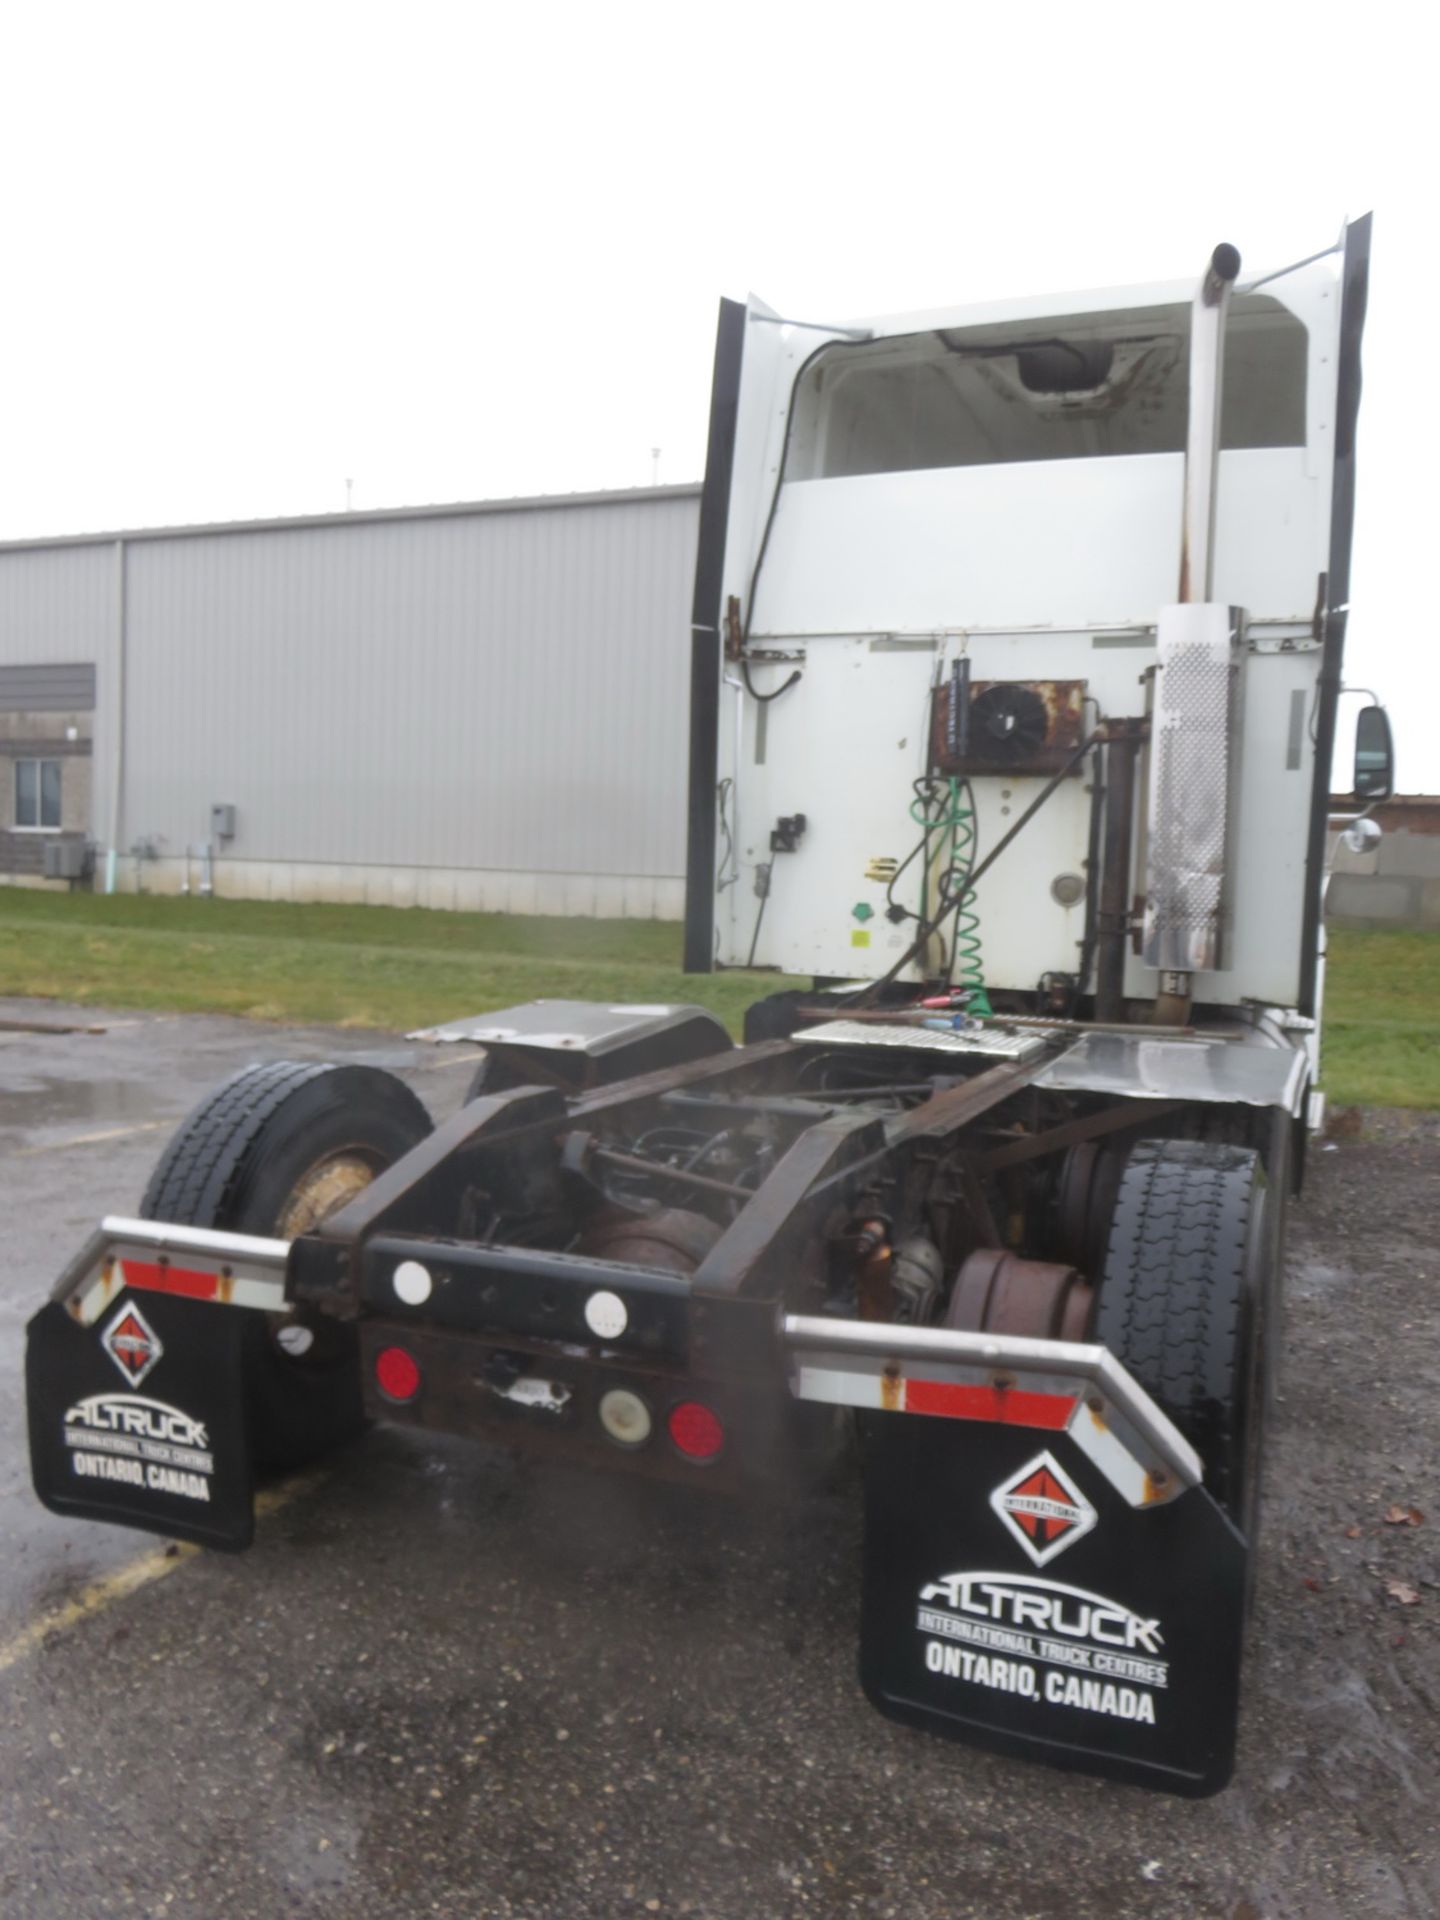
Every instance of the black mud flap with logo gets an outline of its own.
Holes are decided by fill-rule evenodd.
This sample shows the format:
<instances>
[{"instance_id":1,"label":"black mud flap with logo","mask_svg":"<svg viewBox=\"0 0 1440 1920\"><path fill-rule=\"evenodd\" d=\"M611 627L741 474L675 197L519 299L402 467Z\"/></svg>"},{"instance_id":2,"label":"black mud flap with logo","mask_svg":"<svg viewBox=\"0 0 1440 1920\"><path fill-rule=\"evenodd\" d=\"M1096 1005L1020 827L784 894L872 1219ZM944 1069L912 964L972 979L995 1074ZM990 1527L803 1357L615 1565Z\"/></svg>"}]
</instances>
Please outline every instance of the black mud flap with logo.
<instances>
[{"instance_id":1,"label":"black mud flap with logo","mask_svg":"<svg viewBox=\"0 0 1440 1920\"><path fill-rule=\"evenodd\" d=\"M109 1521L212 1547L242 1550L253 1538L253 1489L242 1385L242 1351L247 1313L199 1303L123 1292L92 1327L83 1327L53 1300L28 1325L26 1372L32 1476L40 1501L59 1515Z\"/></svg>"},{"instance_id":2,"label":"black mud flap with logo","mask_svg":"<svg viewBox=\"0 0 1440 1920\"><path fill-rule=\"evenodd\" d=\"M1246 1589L1246 1542L1203 1487L1190 1488L1165 1504L1131 1507L1065 1433L888 1414L870 1417L867 1437L861 1679L870 1702L893 1719L1001 1752L1188 1796L1212 1795L1226 1784L1233 1769Z\"/></svg>"}]
</instances>

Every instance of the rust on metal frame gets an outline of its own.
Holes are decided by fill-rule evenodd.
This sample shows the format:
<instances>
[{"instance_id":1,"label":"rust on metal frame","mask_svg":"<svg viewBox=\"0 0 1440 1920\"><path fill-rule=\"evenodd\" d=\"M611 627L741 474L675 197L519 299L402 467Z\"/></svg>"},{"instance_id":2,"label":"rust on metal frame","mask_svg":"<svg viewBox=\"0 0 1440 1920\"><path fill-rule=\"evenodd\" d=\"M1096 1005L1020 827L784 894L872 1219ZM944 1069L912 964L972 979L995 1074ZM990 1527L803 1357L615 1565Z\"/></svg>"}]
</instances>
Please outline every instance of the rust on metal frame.
<instances>
[{"instance_id":1,"label":"rust on metal frame","mask_svg":"<svg viewBox=\"0 0 1440 1920\"><path fill-rule=\"evenodd\" d=\"M482 1096L452 1115L399 1161L383 1171L351 1201L314 1227L315 1237L352 1246L391 1212L402 1199L454 1155L553 1126L558 1130L568 1119L593 1117L709 1079L777 1057L790 1049L790 1041L765 1042L741 1053L728 1051L568 1098L555 1088L523 1087Z\"/></svg>"},{"instance_id":2,"label":"rust on metal frame","mask_svg":"<svg viewBox=\"0 0 1440 1920\"><path fill-rule=\"evenodd\" d=\"M1061 1263L1026 1260L1004 1248L990 1247L972 1251L961 1267L954 1285L944 1325L958 1332L985 1332L1029 1338L1082 1341L1087 1337L1094 1310L1094 1290L1074 1267Z\"/></svg>"},{"instance_id":3,"label":"rust on metal frame","mask_svg":"<svg viewBox=\"0 0 1440 1920\"><path fill-rule=\"evenodd\" d=\"M793 1043L786 1039L777 1039L701 1058L683 1065L655 1070L647 1074L581 1095L572 1102L569 1111L573 1117L587 1117L613 1107L620 1107L649 1099L777 1059L793 1050Z\"/></svg>"},{"instance_id":4,"label":"rust on metal frame","mask_svg":"<svg viewBox=\"0 0 1440 1920\"><path fill-rule=\"evenodd\" d=\"M893 1252L886 1223L881 1218L862 1221L856 1240L856 1274L859 1317L864 1320L887 1322L892 1319L894 1308L892 1269Z\"/></svg>"},{"instance_id":5,"label":"rust on metal frame","mask_svg":"<svg viewBox=\"0 0 1440 1920\"><path fill-rule=\"evenodd\" d=\"M815 1217L836 1200L837 1188L879 1168L897 1149L921 1140L947 1137L1031 1082L1047 1063L1048 1055L1030 1061L1001 1063L883 1123L873 1115L836 1115L802 1132L697 1273L697 1287L718 1294L753 1293L761 1264L773 1256L779 1258Z\"/></svg>"},{"instance_id":6,"label":"rust on metal frame","mask_svg":"<svg viewBox=\"0 0 1440 1920\"><path fill-rule=\"evenodd\" d=\"M969 681L968 698L973 702L995 688L1012 688L1037 696L1047 717L1044 743L1023 760L1013 761L986 754L972 733L967 751L959 759L951 750L950 704L955 692L953 681L942 682L933 692L931 726L931 765L941 773L970 772L1002 777L1007 774L1026 775L1058 771L1082 739L1085 680L1003 680L990 679Z\"/></svg>"},{"instance_id":7,"label":"rust on metal frame","mask_svg":"<svg viewBox=\"0 0 1440 1920\"><path fill-rule=\"evenodd\" d=\"M954 1132L1026 1086L1051 1064L1052 1056L1046 1052L1027 1061L1004 1062L987 1069L956 1086L947 1087L895 1119L890 1130L891 1145L919 1138L943 1136Z\"/></svg>"},{"instance_id":8,"label":"rust on metal frame","mask_svg":"<svg viewBox=\"0 0 1440 1920\"><path fill-rule=\"evenodd\" d=\"M819 1122L799 1135L752 1197L750 1203L724 1233L695 1275L698 1292L724 1297L749 1293L760 1263L809 1219L806 1204L826 1182L884 1154L884 1127L875 1115L846 1113Z\"/></svg>"},{"instance_id":9,"label":"rust on metal frame","mask_svg":"<svg viewBox=\"0 0 1440 1920\"><path fill-rule=\"evenodd\" d=\"M657 1160L593 1144L588 1148L587 1159L611 1166L621 1171L643 1174L674 1185L679 1185L745 1202L753 1198L755 1189L694 1172L682 1167L674 1167Z\"/></svg>"},{"instance_id":10,"label":"rust on metal frame","mask_svg":"<svg viewBox=\"0 0 1440 1920\"><path fill-rule=\"evenodd\" d=\"M992 1172L1054 1153L1126 1128L1145 1125L1162 1116L1179 1110L1186 1103L1176 1100L1135 1101L1131 1100L1060 1124L1043 1132L1026 1135L985 1152L977 1162L980 1172Z\"/></svg>"},{"instance_id":11,"label":"rust on metal frame","mask_svg":"<svg viewBox=\"0 0 1440 1920\"><path fill-rule=\"evenodd\" d=\"M346 1205L316 1224L312 1236L328 1241L353 1244L371 1229L426 1177L452 1156L481 1141L531 1124L563 1120L566 1111L563 1096L554 1089L521 1088L483 1097L463 1107L393 1165L383 1170Z\"/></svg>"},{"instance_id":12,"label":"rust on metal frame","mask_svg":"<svg viewBox=\"0 0 1440 1920\"><path fill-rule=\"evenodd\" d=\"M102 1291L102 1303L91 1318L97 1318L103 1313L117 1293L123 1289L124 1283L116 1256L111 1251L103 1260L99 1277L99 1284ZM82 1286L69 1293L66 1302L66 1307L72 1317L83 1323L86 1291Z\"/></svg>"}]
</instances>

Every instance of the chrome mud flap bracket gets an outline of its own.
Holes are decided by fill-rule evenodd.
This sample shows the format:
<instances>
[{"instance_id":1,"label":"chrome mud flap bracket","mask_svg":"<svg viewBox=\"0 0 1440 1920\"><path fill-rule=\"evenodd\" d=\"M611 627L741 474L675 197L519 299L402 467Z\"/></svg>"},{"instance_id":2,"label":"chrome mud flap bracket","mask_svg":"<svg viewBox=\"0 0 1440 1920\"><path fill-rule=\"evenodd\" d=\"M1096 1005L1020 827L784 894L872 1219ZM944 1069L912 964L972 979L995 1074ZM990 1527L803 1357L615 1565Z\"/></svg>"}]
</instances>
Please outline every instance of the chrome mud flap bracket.
<instances>
[{"instance_id":1,"label":"chrome mud flap bracket","mask_svg":"<svg viewBox=\"0 0 1440 1920\"><path fill-rule=\"evenodd\" d=\"M1246 1591L1247 1543L1200 1483L1199 1458L1158 1407L1103 1347L794 1317L784 1323L796 1396L852 1406L866 1413L861 1682L872 1704L892 1719L993 1750L1191 1797L1224 1787L1233 1769Z\"/></svg>"},{"instance_id":2,"label":"chrome mud flap bracket","mask_svg":"<svg viewBox=\"0 0 1440 1920\"><path fill-rule=\"evenodd\" d=\"M256 1337L257 1309L282 1309L286 1243L112 1218L104 1222L27 1327L26 1384L32 1479L40 1502L58 1515L108 1521L215 1548L242 1550L253 1538L253 1486L243 1368L246 1340Z\"/></svg>"}]
</instances>

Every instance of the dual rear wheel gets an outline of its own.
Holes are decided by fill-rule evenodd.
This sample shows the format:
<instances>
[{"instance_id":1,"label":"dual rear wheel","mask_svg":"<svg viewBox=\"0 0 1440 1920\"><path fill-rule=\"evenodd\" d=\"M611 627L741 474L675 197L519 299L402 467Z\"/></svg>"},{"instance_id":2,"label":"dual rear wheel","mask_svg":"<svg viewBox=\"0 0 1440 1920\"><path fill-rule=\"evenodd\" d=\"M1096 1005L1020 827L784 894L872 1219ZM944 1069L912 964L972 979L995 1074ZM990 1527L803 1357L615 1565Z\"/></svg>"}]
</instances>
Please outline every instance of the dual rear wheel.
<instances>
[{"instance_id":1,"label":"dual rear wheel","mask_svg":"<svg viewBox=\"0 0 1440 1920\"><path fill-rule=\"evenodd\" d=\"M1101 1274L1094 1339L1108 1347L1163 1409L1202 1457L1207 1488L1253 1545L1258 1514L1261 1434L1271 1383L1272 1314L1269 1301L1279 1252L1278 1201L1257 1151L1246 1146L1157 1138L1139 1143L1131 1152L1118 1182Z\"/></svg>"}]
</instances>

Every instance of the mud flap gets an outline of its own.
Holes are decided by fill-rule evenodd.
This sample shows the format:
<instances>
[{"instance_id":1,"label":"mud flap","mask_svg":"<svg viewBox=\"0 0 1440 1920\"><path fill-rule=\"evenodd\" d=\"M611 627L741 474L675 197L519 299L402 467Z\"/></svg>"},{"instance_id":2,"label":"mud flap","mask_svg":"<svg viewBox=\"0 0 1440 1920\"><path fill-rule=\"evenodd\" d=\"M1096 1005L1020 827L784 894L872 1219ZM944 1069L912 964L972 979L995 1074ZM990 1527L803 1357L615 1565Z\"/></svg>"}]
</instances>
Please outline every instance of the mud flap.
<instances>
[{"instance_id":1,"label":"mud flap","mask_svg":"<svg viewBox=\"0 0 1440 1920\"><path fill-rule=\"evenodd\" d=\"M195 1302L126 1292L91 1327L83 1327L55 1300L29 1322L26 1364L29 1432L33 1482L42 1504L59 1515L109 1521L212 1547L238 1551L253 1538L253 1489L242 1379L242 1350L248 1313Z\"/></svg>"},{"instance_id":2,"label":"mud flap","mask_svg":"<svg viewBox=\"0 0 1440 1920\"><path fill-rule=\"evenodd\" d=\"M861 1682L872 1703L891 1718L996 1751L1188 1796L1208 1796L1226 1785L1233 1767L1246 1589L1247 1544L1203 1487L1191 1487L1166 1503L1131 1507L1067 1434L919 1417L867 1416Z\"/></svg>"}]
</instances>

